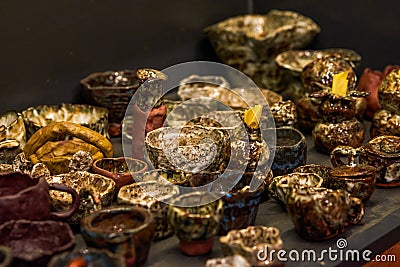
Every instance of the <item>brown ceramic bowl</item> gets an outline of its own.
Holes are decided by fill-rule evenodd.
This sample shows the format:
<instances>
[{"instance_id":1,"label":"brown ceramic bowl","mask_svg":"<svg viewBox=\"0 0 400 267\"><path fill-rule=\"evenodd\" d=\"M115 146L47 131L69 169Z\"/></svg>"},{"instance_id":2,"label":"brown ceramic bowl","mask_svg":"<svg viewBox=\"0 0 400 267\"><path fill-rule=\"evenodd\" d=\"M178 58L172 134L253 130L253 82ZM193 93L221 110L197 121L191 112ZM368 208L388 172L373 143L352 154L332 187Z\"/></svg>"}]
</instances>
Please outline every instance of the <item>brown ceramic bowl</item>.
<instances>
[{"instance_id":1,"label":"brown ceramic bowl","mask_svg":"<svg viewBox=\"0 0 400 267\"><path fill-rule=\"evenodd\" d=\"M121 157L119 158L105 158L96 160L93 164L92 168L93 172L104 176L110 178L114 180L116 184L116 191L117 193L122 186L130 184L134 182L133 176L147 171L148 167L147 163L141 160L132 158Z\"/></svg>"},{"instance_id":2,"label":"brown ceramic bowl","mask_svg":"<svg viewBox=\"0 0 400 267\"><path fill-rule=\"evenodd\" d=\"M17 220L10 220L0 226L0 244L10 247L12 251L15 263L19 266L37 266L39 267L46 266L52 255L62 252L71 248L75 242L74 236L68 224L54 221L39 221Z\"/></svg>"}]
</instances>

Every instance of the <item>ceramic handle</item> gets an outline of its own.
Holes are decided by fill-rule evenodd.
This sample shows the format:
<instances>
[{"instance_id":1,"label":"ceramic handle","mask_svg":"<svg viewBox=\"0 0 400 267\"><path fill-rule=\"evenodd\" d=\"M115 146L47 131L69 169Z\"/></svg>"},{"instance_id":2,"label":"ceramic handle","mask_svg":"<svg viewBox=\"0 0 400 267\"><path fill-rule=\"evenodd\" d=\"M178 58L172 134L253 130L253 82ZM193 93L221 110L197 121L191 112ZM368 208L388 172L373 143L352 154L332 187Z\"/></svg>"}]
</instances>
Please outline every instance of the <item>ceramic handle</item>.
<instances>
[{"instance_id":1,"label":"ceramic handle","mask_svg":"<svg viewBox=\"0 0 400 267\"><path fill-rule=\"evenodd\" d=\"M77 212L79 208L80 198L77 192L73 189L63 184L62 184L52 183L54 184L50 184L50 190L55 190L65 192L71 194L72 198L72 203L71 208L65 211L56 212L52 212L51 215L51 219L58 220L62 219L66 219L70 217L75 213Z\"/></svg>"},{"instance_id":2,"label":"ceramic handle","mask_svg":"<svg viewBox=\"0 0 400 267\"><path fill-rule=\"evenodd\" d=\"M357 224L361 221L364 216L365 212L365 208L363 203L360 199L355 197L351 197L351 208L347 216L347 222L350 224Z\"/></svg>"},{"instance_id":3,"label":"ceramic handle","mask_svg":"<svg viewBox=\"0 0 400 267\"><path fill-rule=\"evenodd\" d=\"M360 149L358 148L354 148L350 146L338 146L334 149L333 149L330 155L330 160L334 168L335 167L348 165L346 166L352 166L356 165L356 157L358 157L360 153ZM341 160L340 156L344 156L347 157L347 163L345 163Z\"/></svg>"}]
</instances>

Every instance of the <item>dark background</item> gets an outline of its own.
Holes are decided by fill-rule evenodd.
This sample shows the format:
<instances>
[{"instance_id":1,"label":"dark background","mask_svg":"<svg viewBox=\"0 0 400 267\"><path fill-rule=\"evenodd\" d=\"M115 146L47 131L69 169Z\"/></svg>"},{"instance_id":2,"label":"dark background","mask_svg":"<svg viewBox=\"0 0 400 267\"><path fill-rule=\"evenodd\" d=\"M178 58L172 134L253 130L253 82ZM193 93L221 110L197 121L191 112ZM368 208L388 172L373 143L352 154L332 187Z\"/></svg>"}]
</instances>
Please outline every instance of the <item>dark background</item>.
<instances>
[{"instance_id":1,"label":"dark background","mask_svg":"<svg viewBox=\"0 0 400 267\"><path fill-rule=\"evenodd\" d=\"M220 0L183 0L177 1L155 0L150 1L138 0L69 0L53 1L1 0L0 5L0 27L1 31L0 52L0 114L12 109L22 110L30 106L42 104L57 104L63 102L83 102L79 83L80 79L93 72L109 70L132 69L147 67L161 69L182 62L197 60L219 61L201 29L229 17L251 12L258 13L266 13L272 8L294 10L310 17L323 29L309 48L318 48L341 47L354 49L363 56L363 61L358 73L366 66L382 70L387 64L400 64L400 2L396 0Z\"/></svg>"}]
</instances>

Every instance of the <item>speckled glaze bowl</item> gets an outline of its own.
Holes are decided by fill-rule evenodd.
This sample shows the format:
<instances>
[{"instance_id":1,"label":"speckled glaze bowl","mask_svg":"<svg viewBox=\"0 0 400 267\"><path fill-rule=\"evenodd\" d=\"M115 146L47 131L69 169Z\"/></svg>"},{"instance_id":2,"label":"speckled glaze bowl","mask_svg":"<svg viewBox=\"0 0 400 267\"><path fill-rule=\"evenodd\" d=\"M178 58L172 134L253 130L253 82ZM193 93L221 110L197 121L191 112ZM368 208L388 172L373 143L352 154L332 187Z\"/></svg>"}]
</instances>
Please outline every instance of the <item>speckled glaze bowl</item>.
<instances>
[{"instance_id":1,"label":"speckled glaze bowl","mask_svg":"<svg viewBox=\"0 0 400 267\"><path fill-rule=\"evenodd\" d=\"M179 193L178 187L170 184L165 184L158 181L147 181L143 182L138 182L134 184L123 186L118 194L117 200L119 204L126 204L143 207L149 209L153 214L156 226L154 240L160 240L171 236L173 233L172 229L168 223L168 217L167 215L169 206L166 201L170 201L174 197L176 197Z\"/></svg>"},{"instance_id":2,"label":"speckled glaze bowl","mask_svg":"<svg viewBox=\"0 0 400 267\"><path fill-rule=\"evenodd\" d=\"M269 186L269 191L272 197L277 200L282 204L286 204L286 198L291 188L304 187L321 187L323 182L323 178L318 175L314 173L291 173L284 175L275 177L271 182Z\"/></svg>"},{"instance_id":3,"label":"speckled glaze bowl","mask_svg":"<svg viewBox=\"0 0 400 267\"><path fill-rule=\"evenodd\" d=\"M226 135L223 131L215 129L211 130L210 129L195 125L196 126L174 127L162 127L148 133L145 140L146 147L149 159L155 168L176 169L178 168L187 172L197 172L201 170L210 171L216 171L223 167L225 161L225 157L230 156L225 154L228 145Z\"/></svg>"},{"instance_id":4,"label":"speckled glaze bowl","mask_svg":"<svg viewBox=\"0 0 400 267\"><path fill-rule=\"evenodd\" d=\"M168 221L172 228L175 234L180 239L180 249L184 254L193 256L196 255L202 255L208 253L212 250L214 243L214 237L218 232L223 216L223 201L220 199L213 201L215 197L212 193L198 192L194 192L192 193L184 194L175 199L168 211ZM202 201L209 202L208 204L199 205Z\"/></svg>"},{"instance_id":5,"label":"speckled glaze bowl","mask_svg":"<svg viewBox=\"0 0 400 267\"><path fill-rule=\"evenodd\" d=\"M59 222L51 221L10 220L0 226L0 243L11 248L14 259L13 266L26 266L39 267L46 266L50 259L53 255L69 249L75 244L75 238L68 224Z\"/></svg>"},{"instance_id":6,"label":"speckled glaze bowl","mask_svg":"<svg viewBox=\"0 0 400 267\"><path fill-rule=\"evenodd\" d=\"M276 103L271 106L270 105L270 110L275 122L275 126L276 128L285 127L292 127L297 128L298 125L297 120L297 108L294 102L293 102L289 100L288 101L284 101Z\"/></svg>"},{"instance_id":7,"label":"speckled glaze bowl","mask_svg":"<svg viewBox=\"0 0 400 267\"><path fill-rule=\"evenodd\" d=\"M20 153L25 145L26 139L26 131L23 118L21 114L15 111L9 111L4 114L0 116L0 164L10 164L18 153Z\"/></svg>"},{"instance_id":8,"label":"speckled glaze bowl","mask_svg":"<svg viewBox=\"0 0 400 267\"><path fill-rule=\"evenodd\" d=\"M85 217L81 223L81 233L88 245L98 248L106 248L112 252L123 257L127 266L132 267L143 266L147 259L150 249L155 230L155 226L154 219L150 211L144 208L128 206L123 206L99 210Z\"/></svg>"},{"instance_id":9,"label":"speckled glaze bowl","mask_svg":"<svg viewBox=\"0 0 400 267\"><path fill-rule=\"evenodd\" d=\"M250 77L259 86L273 90L279 90L278 86L281 81L281 72L275 62L275 57L283 51L293 49L298 49L302 48L308 44L320 30L319 26L314 23L311 19L291 11L272 10L264 15L246 15L229 18L216 24L209 26L205 30L218 56L223 62L240 70Z\"/></svg>"},{"instance_id":10,"label":"speckled glaze bowl","mask_svg":"<svg viewBox=\"0 0 400 267\"><path fill-rule=\"evenodd\" d=\"M47 105L43 105L29 108L23 111L22 114L26 127L28 139L36 132L40 129L54 122L60 122L65 121L75 123L89 128L97 132L106 137L108 137L108 110L104 108L89 105L75 104L70 104L62 103L64 104L51 106Z\"/></svg>"},{"instance_id":11,"label":"speckled glaze bowl","mask_svg":"<svg viewBox=\"0 0 400 267\"><path fill-rule=\"evenodd\" d=\"M134 182L133 176L147 171L148 167L147 163L141 160L136 159L132 158L121 157L119 158L105 158L96 160L93 164L92 168L93 172L104 176L113 179L116 184L116 191L117 193L122 186L130 184Z\"/></svg>"},{"instance_id":12,"label":"speckled glaze bowl","mask_svg":"<svg viewBox=\"0 0 400 267\"><path fill-rule=\"evenodd\" d=\"M192 75L180 81L180 83L177 94L183 101L193 98L206 97L211 97L211 96L215 97L220 98L227 92L229 93L230 83L222 76L212 76L214 75L206 76Z\"/></svg>"},{"instance_id":13,"label":"speckled glaze bowl","mask_svg":"<svg viewBox=\"0 0 400 267\"><path fill-rule=\"evenodd\" d=\"M329 239L344 231L346 225L359 223L362 219L364 215L364 205L360 199L350 196L350 194L343 190L336 190L321 188L300 187L291 189L287 195L286 201L286 206L289 214L295 227L296 232L303 238L310 241L319 241Z\"/></svg>"},{"instance_id":14,"label":"speckled glaze bowl","mask_svg":"<svg viewBox=\"0 0 400 267\"><path fill-rule=\"evenodd\" d=\"M328 188L331 180L330 170L331 172L332 167L327 165L311 164L306 164L308 165L303 165L298 167L293 170L294 173L313 173L319 176L323 179L322 185L320 186Z\"/></svg>"},{"instance_id":15,"label":"speckled glaze bowl","mask_svg":"<svg viewBox=\"0 0 400 267\"><path fill-rule=\"evenodd\" d=\"M155 169L136 175L133 177L136 182L140 182L155 181L159 182L163 184L170 183L174 185L181 186L190 186L190 173L186 173L182 171L178 170L158 169Z\"/></svg>"},{"instance_id":16,"label":"speckled glaze bowl","mask_svg":"<svg viewBox=\"0 0 400 267\"><path fill-rule=\"evenodd\" d=\"M280 233L278 229L274 227L258 226L250 226L240 230L232 230L227 235L220 237L221 248L224 255L228 256L237 254L242 256L253 266L273 266L283 264L275 257L270 261L263 261L258 258L259 251L265 251L266 247L269 251L273 250L278 251L283 249L283 242L280 236Z\"/></svg>"},{"instance_id":17,"label":"speckled glaze bowl","mask_svg":"<svg viewBox=\"0 0 400 267\"><path fill-rule=\"evenodd\" d=\"M129 103L133 95L139 87L139 81L137 77L137 70L122 70L120 71L109 71L93 73L84 78L80 81L85 97L95 104L107 108L109 111L110 133L113 136L118 136L118 132L120 135L120 127L118 126L121 122L124 116Z\"/></svg>"},{"instance_id":18,"label":"speckled glaze bowl","mask_svg":"<svg viewBox=\"0 0 400 267\"><path fill-rule=\"evenodd\" d=\"M387 110L395 114L400 115L400 69L394 69L384 78L378 90L378 95L379 101L382 106L382 108Z\"/></svg>"},{"instance_id":19,"label":"speckled glaze bowl","mask_svg":"<svg viewBox=\"0 0 400 267\"><path fill-rule=\"evenodd\" d=\"M385 109L376 112L373 116L372 124L371 125L370 130L370 134L371 138L378 137L376 136L389 135L400 136L400 114L396 114Z\"/></svg>"},{"instance_id":20,"label":"speckled glaze bowl","mask_svg":"<svg viewBox=\"0 0 400 267\"><path fill-rule=\"evenodd\" d=\"M383 135L374 138L368 142L365 146L361 148L360 157L360 163L368 165L375 167L378 173L376 184L379 187L393 187L400 186L400 137L394 136L387 136Z\"/></svg>"},{"instance_id":21,"label":"speckled glaze bowl","mask_svg":"<svg viewBox=\"0 0 400 267\"><path fill-rule=\"evenodd\" d=\"M306 163L307 157L306 153L307 151L307 146L304 135L298 130L294 128L290 127L282 127L276 129L276 143L275 147L272 147L271 150L275 150L275 156L271 168L275 176L283 175L291 172L297 167Z\"/></svg>"},{"instance_id":22,"label":"speckled glaze bowl","mask_svg":"<svg viewBox=\"0 0 400 267\"><path fill-rule=\"evenodd\" d=\"M102 249L86 248L88 249L77 250L79 251L64 252L60 254L53 256L47 266L50 267L59 267L72 266L81 267L85 266L108 267L122 267L126 266L122 257L112 254L108 250Z\"/></svg>"}]
</instances>

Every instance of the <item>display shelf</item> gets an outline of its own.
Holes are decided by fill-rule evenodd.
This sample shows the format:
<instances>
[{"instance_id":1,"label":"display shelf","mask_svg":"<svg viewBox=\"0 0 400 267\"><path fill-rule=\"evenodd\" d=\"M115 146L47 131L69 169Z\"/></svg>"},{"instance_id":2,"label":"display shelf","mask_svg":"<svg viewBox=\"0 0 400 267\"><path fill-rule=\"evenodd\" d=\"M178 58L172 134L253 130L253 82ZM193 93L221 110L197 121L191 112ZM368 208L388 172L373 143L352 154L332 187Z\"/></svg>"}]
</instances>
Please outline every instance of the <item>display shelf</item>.
<instances>
[{"instance_id":1,"label":"display shelf","mask_svg":"<svg viewBox=\"0 0 400 267\"><path fill-rule=\"evenodd\" d=\"M395 241L399 241L399 236L392 236L400 232L400 188L381 189L377 188L371 198L366 203L366 211L365 216L361 222L357 225L347 227L343 233L326 241L318 242L311 242L304 240L298 236L291 221L290 217L282 207L275 200L271 199L260 205L256 222L257 225L274 226L280 230L284 245L284 249L288 252L295 249L300 252L307 249L315 250L317 257L323 249L338 249L336 243L339 238L345 238L347 242L347 246L343 251L356 249L360 251L360 257L363 250L368 249L372 250L371 258L385 249L391 246ZM202 256L190 257L182 254L179 249L179 240L174 236L164 240L153 242L150 252L148 260L145 265L150 267L185 266L195 267L204 265L207 259L224 256L217 237L212 253ZM306 135L308 151L307 156L308 156L307 163L312 163L330 165L329 156L316 151L310 135ZM287 261L284 266L336 266L345 264L346 262L338 260L333 262L326 256L324 262L301 262ZM121 138L112 139L114 146L116 156L122 156L121 143ZM351 261L346 263L353 266L358 266L362 264L362 261ZM83 240L78 235L78 246L84 246ZM366 123L366 129L369 129L369 123ZM369 140L368 133L365 140ZM380 244L378 248L375 244Z\"/></svg>"}]
</instances>

